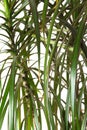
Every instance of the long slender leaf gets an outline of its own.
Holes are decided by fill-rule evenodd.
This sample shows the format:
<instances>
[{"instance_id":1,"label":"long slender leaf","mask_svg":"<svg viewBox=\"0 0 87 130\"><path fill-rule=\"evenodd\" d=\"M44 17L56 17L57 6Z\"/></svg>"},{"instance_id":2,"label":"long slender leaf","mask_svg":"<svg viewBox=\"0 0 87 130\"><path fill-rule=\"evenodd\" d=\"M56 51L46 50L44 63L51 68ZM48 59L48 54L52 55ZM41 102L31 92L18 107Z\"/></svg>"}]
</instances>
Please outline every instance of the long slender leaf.
<instances>
[{"instance_id":1,"label":"long slender leaf","mask_svg":"<svg viewBox=\"0 0 87 130\"><path fill-rule=\"evenodd\" d=\"M0 130L2 127L3 123L6 112L8 107L9 101L6 102L8 103L6 103L0 116Z\"/></svg>"},{"instance_id":2,"label":"long slender leaf","mask_svg":"<svg viewBox=\"0 0 87 130\"><path fill-rule=\"evenodd\" d=\"M34 22L36 34L37 43L38 55L38 66L40 69L40 34L39 25L38 16L37 9L36 5L35 0L29 0L31 7L33 20Z\"/></svg>"},{"instance_id":3,"label":"long slender leaf","mask_svg":"<svg viewBox=\"0 0 87 130\"><path fill-rule=\"evenodd\" d=\"M14 93L15 79L15 73L16 69L15 68L16 62L16 58L15 56L12 64L11 75L11 79L9 87L9 130L14 130Z\"/></svg>"},{"instance_id":4,"label":"long slender leaf","mask_svg":"<svg viewBox=\"0 0 87 130\"><path fill-rule=\"evenodd\" d=\"M48 68L48 58L49 48L51 36L53 27L55 20L55 19L57 15L58 8L60 4L61 1L59 1L59 3L56 8L53 16L52 21L50 25L49 33L47 41L46 53L45 56L44 69L44 86L45 84L44 93L45 93L44 96L44 101L46 108L46 114L47 112L46 116L47 114L47 119L50 119L49 115L50 115L49 111L48 102L48 73L49 75ZM49 123L48 123L46 124L51 124ZM50 127L49 129L51 129Z\"/></svg>"},{"instance_id":5,"label":"long slender leaf","mask_svg":"<svg viewBox=\"0 0 87 130\"><path fill-rule=\"evenodd\" d=\"M87 17L86 18L86 14L85 14L81 22L78 30L77 37L74 44L74 49L72 62L71 73L71 98L72 112L72 123L73 121L72 128L74 130L75 128L75 116L74 118L75 114L75 107L74 109L75 105L74 106L75 102L75 89L76 83L75 85L76 75L77 64L78 58L80 45L81 41L84 28L85 21Z\"/></svg>"},{"instance_id":6,"label":"long slender leaf","mask_svg":"<svg viewBox=\"0 0 87 130\"><path fill-rule=\"evenodd\" d=\"M82 123L81 130L85 130L86 128L87 115L87 110L84 116L83 122Z\"/></svg>"},{"instance_id":7,"label":"long slender leaf","mask_svg":"<svg viewBox=\"0 0 87 130\"><path fill-rule=\"evenodd\" d=\"M46 20L46 16L48 4L48 0L46 0L44 1L43 14L42 16L43 20L43 31L44 31Z\"/></svg>"},{"instance_id":8,"label":"long slender leaf","mask_svg":"<svg viewBox=\"0 0 87 130\"><path fill-rule=\"evenodd\" d=\"M4 5L6 17L9 21L10 18L10 14L9 1L8 0L4 0Z\"/></svg>"}]
</instances>

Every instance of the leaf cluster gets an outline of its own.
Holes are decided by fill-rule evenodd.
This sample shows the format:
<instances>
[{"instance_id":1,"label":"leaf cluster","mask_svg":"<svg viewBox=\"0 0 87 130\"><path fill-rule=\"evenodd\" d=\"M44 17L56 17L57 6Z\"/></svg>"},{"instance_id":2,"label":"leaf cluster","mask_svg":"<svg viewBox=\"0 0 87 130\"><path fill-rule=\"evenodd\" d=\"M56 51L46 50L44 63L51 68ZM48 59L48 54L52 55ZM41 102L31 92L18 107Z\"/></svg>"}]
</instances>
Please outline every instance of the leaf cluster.
<instances>
[{"instance_id":1,"label":"leaf cluster","mask_svg":"<svg viewBox=\"0 0 87 130\"><path fill-rule=\"evenodd\" d=\"M8 124L7 130L42 130L44 125L43 117L45 118L46 130L85 130L87 125L87 71L87 48L86 44L87 34L87 0L66 0L68 1L60 0L4 0L0 2L1 9L0 10L0 20L1 18L0 27L0 45L1 43L0 52L0 58L1 56L0 65L0 129L2 129L6 113L8 113L8 118L7 116Z\"/></svg>"}]
</instances>

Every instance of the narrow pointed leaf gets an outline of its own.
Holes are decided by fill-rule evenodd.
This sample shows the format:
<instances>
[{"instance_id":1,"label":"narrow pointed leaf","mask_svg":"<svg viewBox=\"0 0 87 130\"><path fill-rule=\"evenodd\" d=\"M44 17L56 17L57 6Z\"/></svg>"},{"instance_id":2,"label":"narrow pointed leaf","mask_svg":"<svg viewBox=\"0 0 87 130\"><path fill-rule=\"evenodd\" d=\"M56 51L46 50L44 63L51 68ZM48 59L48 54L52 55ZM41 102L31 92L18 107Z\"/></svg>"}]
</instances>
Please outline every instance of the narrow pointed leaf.
<instances>
[{"instance_id":1,"label":"narrow pointed leaf","mask_svg":"<svg viewBox=\"0 0 87 130\"><path fill-rule=\"evenodd\" d=\"M38 18L37 7L35 1L36 0L29 0L32 12L32 15L35 27L36 35L37 43L38 57L38 66L40 69L40 36L39 23Z\"/></svg>"},{"instance_id":2,"label":"narrow pointed leaf","mask_svg":"<svg viewBox=\"0 0 87 130\"><path fill-rule=\"evenodd\" d=\"M81 40L82 40L82 36L84 28L86 17L87 19L86 15L87 14L85 14L80 24L77 35L74 45L73 57L72 60L71 75L71 99L72 113L72 122L73 122L72 126L72 130L76 129L75 128L75 116L74 118L75 114L75 104L74 106L75 102L75 91L76 83L75 85L76 76L77 64L79 52Z\"/></svg>"},{"instance_id":3,"label":"narrow pointed leaf","mask_svg":"<svg viewBox=\"0 0 87 130\"><path fill-rule=\"evenodd\" d=\"M12 64L11 75L10 87L9 85L10 89L9 87L9 130L15 130L14 125L14 93L15 79L15 69L16 71L15 66L16 62L16 58L15 56Z\"/></svg>"}]
</instances>

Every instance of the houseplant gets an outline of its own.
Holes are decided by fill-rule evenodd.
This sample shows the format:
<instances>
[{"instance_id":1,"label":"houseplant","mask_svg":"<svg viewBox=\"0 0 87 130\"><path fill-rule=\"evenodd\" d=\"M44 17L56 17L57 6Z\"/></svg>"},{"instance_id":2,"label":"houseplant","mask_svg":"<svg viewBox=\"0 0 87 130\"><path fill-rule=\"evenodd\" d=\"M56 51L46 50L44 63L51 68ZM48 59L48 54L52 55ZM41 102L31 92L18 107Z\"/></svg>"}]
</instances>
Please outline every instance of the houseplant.
<instances>
[{"instance_id":1,"label":"houseplant","mask_svg":"<svg viewBox=\"0 0 87 130\"><path fill-rule=\"evenodd\" d=\"M0 54L5 54L5 59L1 58L1 64L0 73L1 77L0 88L0 130L3 124L6 112L8 115L8 130L30 130L34 129L41 130L44 123L42 114L44 114L46 125L48 130L71 130L82 130L86 129L87 105L87 92L86 88L87 82L87 74L84 68L87 69L87 49L86 45L87 29L86 30L87 24L87 8L87 0L66 0L68 1L58 0L54 1L42 0L5 0L0 2L2 7L0 11L0 17L2 21L0 27L1 31L0 34L1 38L0 40L4 47L1 48ZM3 80L4 71L5 75Z\"/></svg>"}]
</instances>

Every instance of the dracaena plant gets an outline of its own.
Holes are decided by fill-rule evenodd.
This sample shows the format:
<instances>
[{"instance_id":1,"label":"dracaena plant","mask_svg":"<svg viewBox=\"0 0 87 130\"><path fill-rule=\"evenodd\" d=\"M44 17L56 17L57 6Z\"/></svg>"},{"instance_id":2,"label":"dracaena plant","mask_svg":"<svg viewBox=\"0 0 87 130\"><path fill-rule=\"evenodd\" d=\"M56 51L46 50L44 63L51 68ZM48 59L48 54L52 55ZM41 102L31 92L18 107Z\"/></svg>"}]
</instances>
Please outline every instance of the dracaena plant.
<instances>
[{"instance_id":1,"label":"dracaena plant","mask_svg":"<svg viewBox=\"0 0 87 130\"><path fill-rule=\"evenodd\" d=\"M17 130L44 130L42 129L51 130L85 130L87 123L86 124L87 116L87 79L87 49L86 45L87 33L87 1L85 0L35 0L4 0L0 2L0 21L0 45L1 43L0 50L0 129ZM7 125L4 129L4 121L5 117L7 120ZM45 123L46 128L43 127Z\"/></svg>"}]
</instances>

